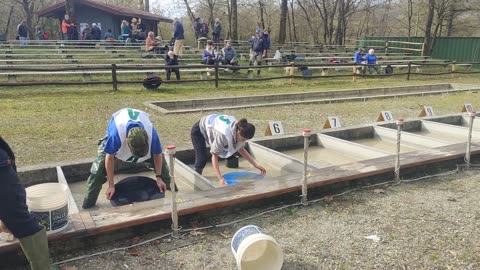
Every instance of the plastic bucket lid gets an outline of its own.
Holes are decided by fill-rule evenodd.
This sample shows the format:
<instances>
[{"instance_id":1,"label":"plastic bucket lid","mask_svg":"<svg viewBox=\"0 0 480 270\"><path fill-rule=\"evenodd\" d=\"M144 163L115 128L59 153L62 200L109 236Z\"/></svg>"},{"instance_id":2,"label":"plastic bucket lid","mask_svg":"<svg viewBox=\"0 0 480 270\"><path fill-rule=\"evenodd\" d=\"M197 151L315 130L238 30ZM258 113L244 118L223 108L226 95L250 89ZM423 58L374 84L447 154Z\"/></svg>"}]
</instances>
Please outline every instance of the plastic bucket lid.
<instances>
[{"instance_id":1,"label":"plastic bucket lid","mask_svg":"<svg viewBox=\"0 0 480 270\"><path fill-rule=\"evenodd\" d=\"M27 200L27 204L30 210L52 210L62 206L67 203L68 197L66 192L68 188L66 185L58 183L45 183L31 186L26 188Z\"/></svg>"},{"instance_id":2,"label":"plastic bucket lid","mask_svg":"<svg viewBox=\"0 0 480 270\"><path fill-rule=\"evenodd\" d=\"M263 233L259 227L252 225L244 227L237 231L237 232L232 239L231 248L236 260L237 265L240 270L278 270L282 268L283 262L283 252L275 239L268 235Z\"/></svg>"}]
</instances>

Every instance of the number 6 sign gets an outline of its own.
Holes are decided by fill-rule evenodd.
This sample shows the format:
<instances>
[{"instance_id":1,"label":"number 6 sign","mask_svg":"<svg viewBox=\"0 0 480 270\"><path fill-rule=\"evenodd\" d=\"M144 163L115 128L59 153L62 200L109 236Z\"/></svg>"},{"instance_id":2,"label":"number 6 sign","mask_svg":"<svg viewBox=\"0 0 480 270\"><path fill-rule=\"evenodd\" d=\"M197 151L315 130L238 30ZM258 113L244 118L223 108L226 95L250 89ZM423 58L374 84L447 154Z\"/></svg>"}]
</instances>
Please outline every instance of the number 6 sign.
<instances>
[{"instance_id":1,"label":"number 6 sign","mask_svg":"<svg viewBox=\"0 0 480 270\"><path fill-rule=\"evenodd\" d=\"M279 121L269 121L268 125L265 132L265 136L269 136L282 135L284 134L284 130L281 122Z\"/></svg>"}]
</instances>

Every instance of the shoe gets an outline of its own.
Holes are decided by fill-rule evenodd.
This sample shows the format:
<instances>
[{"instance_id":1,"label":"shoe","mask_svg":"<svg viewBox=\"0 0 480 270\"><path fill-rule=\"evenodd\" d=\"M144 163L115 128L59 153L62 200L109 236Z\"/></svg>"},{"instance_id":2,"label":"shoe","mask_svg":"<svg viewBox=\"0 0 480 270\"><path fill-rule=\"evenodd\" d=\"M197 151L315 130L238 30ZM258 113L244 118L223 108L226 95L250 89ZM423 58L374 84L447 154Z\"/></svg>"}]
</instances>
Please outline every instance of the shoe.
<instances>
[{"instance_id":1,"label":"shoe","mask_svg":"<svg viewBox=\"0 0 480 270\"><path fill-rule=\"evenodd\" d=\"M49 258L49 254L48 241L46 232L45 228L40 231L30 236L24 237L19 239L22 249L26 257L30 264L32 270L48 270L52 269Z\"/></svg>"},{"instance_id":2,"label":"shoe","mask_svg":"<svg viewBox=\"0 0 480 270\"><path fill-rule=\"evenodd\" d=\"M88 209L94 207L96 204L96 198L95 200L86 198L84 198L82 206L83 209Z\"/></svg>"}]
</instances>

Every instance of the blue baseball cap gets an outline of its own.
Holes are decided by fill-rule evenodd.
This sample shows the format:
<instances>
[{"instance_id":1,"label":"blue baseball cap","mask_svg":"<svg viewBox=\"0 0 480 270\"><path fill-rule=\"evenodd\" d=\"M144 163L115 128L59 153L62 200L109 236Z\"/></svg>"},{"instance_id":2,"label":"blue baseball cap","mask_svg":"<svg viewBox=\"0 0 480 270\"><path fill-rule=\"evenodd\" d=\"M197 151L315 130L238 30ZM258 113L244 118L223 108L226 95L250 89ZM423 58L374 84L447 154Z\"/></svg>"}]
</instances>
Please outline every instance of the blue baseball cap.
<instances>
[{"instance_id":1,"label":"blue baseball cap","mask_svg":"<svg viewBox=\"0 0 480 270\"><path fill-rule=\"evenodd\" d=\"M259 29L256 29L256 34L261 33L259 32L263 32Z\"/></svg>"}]
</instances>

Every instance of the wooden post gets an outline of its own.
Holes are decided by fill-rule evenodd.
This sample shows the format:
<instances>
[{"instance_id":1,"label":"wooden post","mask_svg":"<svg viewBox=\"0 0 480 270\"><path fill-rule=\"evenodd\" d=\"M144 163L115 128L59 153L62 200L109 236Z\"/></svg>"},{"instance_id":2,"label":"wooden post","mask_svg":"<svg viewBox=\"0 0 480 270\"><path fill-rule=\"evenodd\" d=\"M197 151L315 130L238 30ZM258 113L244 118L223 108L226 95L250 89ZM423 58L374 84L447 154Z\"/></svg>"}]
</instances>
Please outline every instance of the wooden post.
<instances>
[{"instance_id":1,"label":"wooden post","mask_svg":"<svg viewBox=\"0 0 480 270\"><path fill-rule=\"evenodd\" d=\"M425 46L425 42L422 43L422 47L421 56L423 57L424 56Z\"/></svg>"},{"instance_id":2,"label":"wooden post","mask_svg":"<svg viewBox=\"0 0 480 270\"><path fill-rule=\"evenodd\" d=\"M215 61L215 66L214 70L215 74L215 88L218 88L219 70L219 62L217 61Z\"/></svg>"},{"instance_id":3,"label":"wooden post","mask_svg":"<svg viewBox=\"0 0 480 270\"><path fill-rule=\"evenodd\" d=\"M112 64L112 79L113 91L117 91L118 89L118 85L116 69L117 69L116 64Z\"/></svg>"},{"instance_id":4,"label":"wooden post","mask_svg":"<svg viewBox=\"0 0 480 270\"><path fill-rule=\"evenodd\" d=\"M353 82L357 81L356 80L357 65L357 63L354 63L354 65L352 69L353 73Z\"/></svg>"},{"instance_id":5,"label":"wooden post","mask_svg":"<svg viewBox=\"0 0 480 270\"><path fill-rule=\"evenodd\" d=\"M389 44L388 40L386 41L385 42L385 54L387 55L388 54L388 50Z\"/></svg>"},{"instance_id":6,"label":"wooden post","mask_svg":"<svg viewBox=\"0 0 480 270\"><path fill-rule=\"evenodd\" d=\"M294 68L294 64L293 62L289 63L291 64L289 71L290 80L290 84L293 84Z\"/></svg>"},{"instance_id":7,"label":"wooden post","mask_svg":"<svg viewBox=\"0 0 480 270\"><path fill-rule=\"evenodd\" d=\"M410 80L411 68L411 61L409 61L408 64L407 79L408 80Z\"/></svg>"},{"instance_id":8,"label":"wooden post","mask_svg":"<svg viewBox=\"0 0 480 270\"><path fill-rule=\"evenodd\" d=\"M450 65L452 66L451 69L451 77L454 78L455 78L456 65L456 61L452 61L454 62Z\"/></svg>"}]
</instances>

